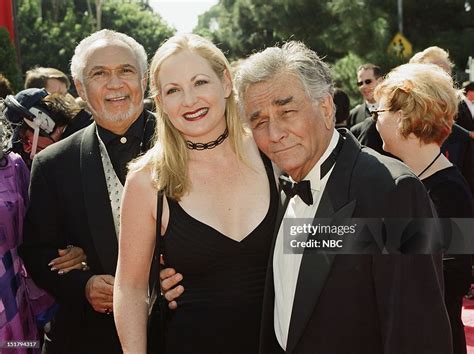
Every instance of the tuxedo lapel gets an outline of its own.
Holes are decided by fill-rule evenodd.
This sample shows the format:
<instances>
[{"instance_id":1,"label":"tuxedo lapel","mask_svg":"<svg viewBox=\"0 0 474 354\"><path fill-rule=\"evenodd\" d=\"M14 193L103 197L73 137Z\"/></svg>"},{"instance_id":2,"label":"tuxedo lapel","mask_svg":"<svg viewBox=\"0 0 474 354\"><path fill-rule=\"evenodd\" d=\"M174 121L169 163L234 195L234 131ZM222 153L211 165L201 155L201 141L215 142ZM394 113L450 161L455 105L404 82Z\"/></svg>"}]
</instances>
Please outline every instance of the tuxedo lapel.
<instances>
[{"instance_id":1,"label":"tuxedo lapel","mask_svg":"<svg viewBox=\"0 0 474 354\"><path fill-rule=\"evenodd\" d=\"M331 268L335 254L314 253L306 249L302 257L295 294L287 342L287 353L293 352L312 314ZM362 146L345 130L341 133L345 137L345 141L322 196L312 224L317 224L317 219L323 218L328 219L343 219L352 217L356 204L356 200L349 200L349 192L352 170Z\"/></svg>"},{"instance_id":2,"label":"tuxedo lapel","mask_svg":"<svg viewBox=\"0 0 474 354\"><path fill-rule=\"evenodd\" d=\"M99 145L96 133L96 124L94 123L85 129L81 143L80 157L82 185L85 205L87 213L90 232L100 261L105 273L113 275L115 274L118 253L118 244L114 226L112 213L99 149Z\"/></svg>"}]
</instances>

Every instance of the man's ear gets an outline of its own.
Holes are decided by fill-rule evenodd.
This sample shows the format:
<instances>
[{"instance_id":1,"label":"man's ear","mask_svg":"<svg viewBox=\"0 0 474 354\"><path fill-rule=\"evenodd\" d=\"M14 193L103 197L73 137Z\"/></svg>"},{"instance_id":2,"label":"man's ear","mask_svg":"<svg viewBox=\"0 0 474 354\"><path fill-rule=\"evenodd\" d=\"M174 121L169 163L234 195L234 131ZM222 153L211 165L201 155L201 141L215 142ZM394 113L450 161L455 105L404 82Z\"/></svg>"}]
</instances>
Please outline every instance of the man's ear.
<instances>
[{"instance_id":1,"label":"man's ear","mask_svg":"<svg viewBox=\"0 0 474 354\"><path fill-rule=\"evenodd\" d=\"M327 129L333 129L334 125L334 105L332 97L329 93L323 100L321 100L319 105L322 111L323 117L324 122Z\"/></svg>"},{"instance_id":2,"label":"man's ear","mask_svg":"<svg viewBox=\"0 0 474 354\"><path fill-rule=\"evenodd\" d=\"M75 79L74 82L77 92L82 99L86 102L87 102L87 100L84 87L80 80Z\"/></svg>"}]
</instances>

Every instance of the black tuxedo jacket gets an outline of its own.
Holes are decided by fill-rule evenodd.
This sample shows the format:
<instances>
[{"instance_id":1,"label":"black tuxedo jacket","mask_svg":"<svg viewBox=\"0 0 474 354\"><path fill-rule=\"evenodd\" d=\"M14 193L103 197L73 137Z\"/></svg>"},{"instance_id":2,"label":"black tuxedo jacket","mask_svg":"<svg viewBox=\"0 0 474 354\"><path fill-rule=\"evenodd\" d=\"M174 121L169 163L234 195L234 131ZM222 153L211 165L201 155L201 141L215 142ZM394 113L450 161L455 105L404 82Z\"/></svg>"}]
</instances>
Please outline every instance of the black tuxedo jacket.
<instances>
[{"instance_id":1,"label":"black tuxedo jacket","mask_svg":"<svg viewBox=\"0 0 474 354\"><path fill-rule=\"evenodd\" d=\"M474 131L474 118L471 113L466 103L462 100L459 105L458 110L457 118L456 119L456 123L462 127L470 131Z\"/></svg>"},{"instance_id":2,"label":"black tuxedo jacket","mask_svg":"<svg viewBox=\"0 0 474 354\"><path fill-rule=\"evenodd\" d=\"M350 111L348 125L351 127L359 123L363 122L366 118L370 117L370 112L365 102L365 101L361 104L360 104L355 107Z\"/></svg>"},{"instance_id":3,"label":"black tuxedo jacket","mask_svg":"<svg viewBox=\"0 0 474 354\"><path fill-rule=\"evenodd\" d=\"M421 255L338 255L309 253L305 250L299 271L289 330L286 353L363 354L405 354L418 353L443 354L452 353L450 327L443 300L443 288L441 256ZM381 155L368 148L362 147L347 131L344 144L324 191L315 217L321 218L408 217L432 217L434 210L423 185L401 162ZM273 251L267 274L261 331L260 354L283 353L274 333ZM275 237L278 233L277 225Z\"/></svg>"},{"instance_id":4,"label":"black tuxedo jacket","mask_svg":"<svg viewBox=\"0 0 474 354\"><path fill-rule=\"evenodd\" d=\"M387 152L383 150L383 141L379 133L376 128L376 124L374 120L370 117L364 119L362 122L358 123L350 128L351 132L354 136L361 144L371 148L381 154L388 156L393 157L392 155Z\"/></svg>"},{"instance_id":5,"label":"black tuxedo jacket","mask_svg":"<svg viewBox=\"0 0 474 354\"><path fill-rule=\"evenodd\" d=\"M60 308L53 321L51 331L48 335L47 353L69 354L82 353L122 353L112 316L95 312L85 297L85 286L89 278L94 275L105 274L115 275L118 252L118 246L96 133L96 124L94 124L49 147L34 157L30 186L30 202L25 223L24 242L21 248L21 254L29 271L36 283L56 297ZM70 244L81 247L86 252L89 271L74 270L62 276L50 270L48 263L57 256L57 250ZM151 113L146 112L144 151L148 148L155 128L155 118Z\"/></svg>"}]
</instances>

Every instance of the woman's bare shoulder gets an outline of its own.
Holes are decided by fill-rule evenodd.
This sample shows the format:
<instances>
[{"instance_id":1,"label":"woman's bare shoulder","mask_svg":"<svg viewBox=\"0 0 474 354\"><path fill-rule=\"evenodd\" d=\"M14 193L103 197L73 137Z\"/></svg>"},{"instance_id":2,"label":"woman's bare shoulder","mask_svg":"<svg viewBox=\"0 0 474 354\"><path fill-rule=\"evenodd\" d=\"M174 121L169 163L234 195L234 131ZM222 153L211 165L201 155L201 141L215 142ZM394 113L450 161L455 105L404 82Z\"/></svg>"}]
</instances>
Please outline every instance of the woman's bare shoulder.
<instances>
[{"instance_id":1,"label":"woman's bare shoulder","mask_svg":"<svg viewBox=\"0 0 474 354\"><path fill-rule=\"evenodd\" d=\"M129 172L126 179L126 186L128 189L132 188L135 190L141 190L145 192L155 189L154 187L152 170L146 167L140 169Z\"/></svg>"}]
</instances>

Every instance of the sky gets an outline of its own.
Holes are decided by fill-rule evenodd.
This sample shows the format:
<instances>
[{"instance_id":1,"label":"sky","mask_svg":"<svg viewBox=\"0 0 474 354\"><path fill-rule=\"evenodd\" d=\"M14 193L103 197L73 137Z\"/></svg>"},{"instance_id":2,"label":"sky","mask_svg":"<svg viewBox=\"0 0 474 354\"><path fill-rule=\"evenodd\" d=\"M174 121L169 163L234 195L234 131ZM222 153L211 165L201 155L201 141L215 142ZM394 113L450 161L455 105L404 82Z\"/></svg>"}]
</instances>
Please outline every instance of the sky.
<instances>
[{"instance_id":1,"label":"sky","mask_svg":"<svg viewBox=\"0 0 474 354\"><path fill-rule=\"evenodd\" d=\"M154 10L161 15L164 20L170 25L176 28L178 33L187 32L191 32L198 22L198 15L199 15L205 12L214 5L218 3L218 0L150 0L149 3Z\"/></svg>"}]
</instances>

